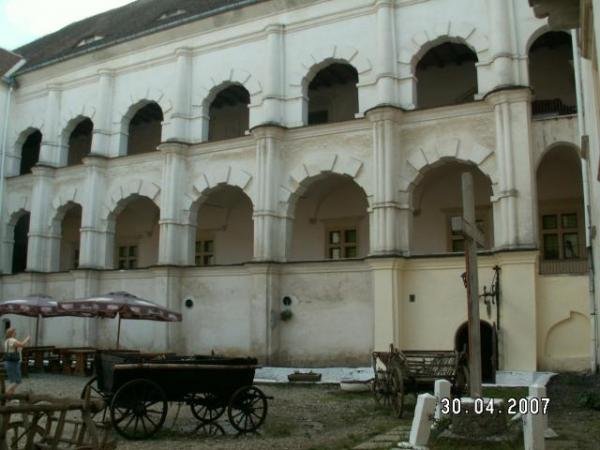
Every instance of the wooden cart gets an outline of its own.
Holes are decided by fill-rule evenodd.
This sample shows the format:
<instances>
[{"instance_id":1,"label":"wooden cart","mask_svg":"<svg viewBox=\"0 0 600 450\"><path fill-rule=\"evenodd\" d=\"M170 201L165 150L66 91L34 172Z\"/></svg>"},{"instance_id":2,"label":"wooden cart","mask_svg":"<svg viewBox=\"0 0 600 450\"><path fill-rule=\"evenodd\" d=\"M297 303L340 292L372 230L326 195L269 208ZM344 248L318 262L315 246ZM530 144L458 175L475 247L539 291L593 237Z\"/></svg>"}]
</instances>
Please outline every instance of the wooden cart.
<instances>
[{"instance_id":1,"label":"wooden cart","mask_svg":"<svg viewBox=\"0 0 600 450\"><path fill-rule=\"evenodd\" d=\"M104 400L107 407L101 414L108 418L117 432L128 439L143 439L152 436L161 429L166 418L169 402L188 403L195 418L204 423L212 423L226 412L231 425L240 432L256 431L263 423L267 413L267 396L253 384L257 360L253 358L228 358L213 356L197 356L187 357L168 355L150 358L140 354L100 353L96 357L96 376L89 381L84 390L89 387L94 395Z\"/></svg>"},{"instance_id":2,"label":"wooden cart","mask_svg":"<svg viewBox=\"0 0 600 450\"><path fill-rule=\"evenodd\" d=\"M376 401L385 406L391 406L398 418L402 416L404 403L404 396L408 393L415 393L425 389L430 389L436 379L446 379L452 383L454 393L460 396L466 389L469 374L466 355L464 352L448 351L399 350L390 345L390 350L386 352L372 352L372 363L374 372L373 391Z\"/></svg>"}]
</instances>

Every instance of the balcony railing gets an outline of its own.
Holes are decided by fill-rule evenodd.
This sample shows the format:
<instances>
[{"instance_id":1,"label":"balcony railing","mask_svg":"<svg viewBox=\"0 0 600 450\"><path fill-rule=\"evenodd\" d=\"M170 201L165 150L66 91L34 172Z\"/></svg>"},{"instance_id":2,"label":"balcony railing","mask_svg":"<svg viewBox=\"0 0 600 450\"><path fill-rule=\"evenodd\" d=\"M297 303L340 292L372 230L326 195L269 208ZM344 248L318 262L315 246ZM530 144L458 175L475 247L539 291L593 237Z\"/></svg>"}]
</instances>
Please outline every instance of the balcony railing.
<instances>
[{"instance_id":1,"label":"balcony railing","mask_svg":"<svg viewBox=\"0 0 600 450\"><path fill-rule=\"evenodd\" d=\"M537 100L532 102L532 115L536 117L547 117L567 115L577 114L577 106L566 105L559 99L552 99L550 100Z\"/></svg>"},{"instance_id":2,"label":"balcony railing","mask_svg":"<svg viewBox=\"0 0 600 450\"><path fill-rule=\"evenodd\" d=\"M587 274L589 270L588 259L564 259L562 260L540 260L539 267L539 273L542 275L571 274Z\"/></svg>"}]
</instances>

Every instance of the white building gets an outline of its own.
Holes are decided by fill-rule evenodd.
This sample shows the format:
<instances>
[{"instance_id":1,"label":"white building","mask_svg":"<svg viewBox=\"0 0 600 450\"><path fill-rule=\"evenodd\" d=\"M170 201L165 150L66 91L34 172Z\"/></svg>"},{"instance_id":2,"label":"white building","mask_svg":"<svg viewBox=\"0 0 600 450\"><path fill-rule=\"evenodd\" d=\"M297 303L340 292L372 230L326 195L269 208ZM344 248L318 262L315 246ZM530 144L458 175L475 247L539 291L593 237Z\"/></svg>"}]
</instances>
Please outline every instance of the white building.
<instances>
[{"instance_id":1,"label":"white building","mask_svg":"<svg viewBox=\"0 0 600 450\"><path fill-rule=\"evenodd\" d=\"M500 268L500 299L482 307L485 370L581 369L596 365L593 349L595 296L589 292L588 248L599 211L586 216L586 201L598 190L595 166L581 146L580 57L570 31L551 31L524 0L295 0L241 1L141 0L82 21L14 51L26 61L7 53L0 56L4 79L0 91L4 180L2 201L1 298L43 291L61 300L123 289L183 312L183 324L127 323L122 338L125 346L199 353L253 354L272 364L365 364L373 348L384 349L392 342L404 349L451 349L465 345L466 293L460 276L464 269L461 237L452 233L449 220L460 213L460 174L469 170L475 177L478 222L488 241L480 257L480 285L491 285L496 265ZM111 345L115 322L59 318L43 321L44 343ZM25 319L13 318L21 328L33 326ZM280 320L284 309L291 309L292 319Z\"/></svg>"}]
</instances>

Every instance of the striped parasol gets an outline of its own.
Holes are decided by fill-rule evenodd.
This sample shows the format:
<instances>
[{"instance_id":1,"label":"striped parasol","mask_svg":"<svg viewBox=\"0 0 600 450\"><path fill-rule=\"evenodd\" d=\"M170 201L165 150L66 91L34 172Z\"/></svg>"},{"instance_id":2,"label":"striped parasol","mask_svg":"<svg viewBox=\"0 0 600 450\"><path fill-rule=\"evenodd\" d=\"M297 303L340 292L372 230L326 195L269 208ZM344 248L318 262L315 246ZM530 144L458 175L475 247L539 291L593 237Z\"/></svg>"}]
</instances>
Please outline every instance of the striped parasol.
<instances>
[{"instance_id":1,"label":"striped parasol","mask_svg":"<svg viewBox=\"0 0 600 450\"><path fill-rule=\"evenodd\" d=\"M58 303L58 311L65 315L87 317L114 318L118 315L119 319L117 339L117 348L119 347L121 319L138 320L145 320L169 322L178 322L182 320L181 314L170 310L162 306L150 301L136 296L127 292L120 291L118 292L113 292L103 295L71 300L62 301Z\"/></svg>"},{"instance_id":2,"label":"striped parasol","mask_svg":"<svg viewBox=\"0 0 600 450\"><path fill-rule=\"evenodd\" d=\"M36 323L35 346L38 342L39 326L39 321L40 317L54 317L67 314L60 313L58 309L58 303L52 297L42 294L32 295L5 300L0 303L0 315L11 314L32 317L36 317Z\"/></svg>"}]
</instances>

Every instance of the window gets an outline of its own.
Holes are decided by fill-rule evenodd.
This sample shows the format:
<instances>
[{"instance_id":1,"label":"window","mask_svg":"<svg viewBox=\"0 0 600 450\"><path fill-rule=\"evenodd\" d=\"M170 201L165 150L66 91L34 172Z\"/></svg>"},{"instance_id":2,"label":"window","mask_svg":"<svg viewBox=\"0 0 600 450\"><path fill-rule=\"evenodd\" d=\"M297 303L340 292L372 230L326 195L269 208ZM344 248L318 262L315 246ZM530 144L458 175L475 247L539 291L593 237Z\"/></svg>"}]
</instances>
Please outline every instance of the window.
<instances>
[{"instance_id":1,"label":"window","mask_svg":"<svg viewBox=\"0 0 600 450\"><path fill-rule=\"evenodd\" d=\"M94 36L89 36L82 39L78 42L77 47L81 47L95 42L103 39L105 37L98 35L92 35Z\"/></svg>"},{"instance_id":2,"label":"window","mask_svg":"<svg viewBox=\"0 0 600 450\"><path fill-rule=\"evenodd\" d=\"M463 217L460 215L453 215L448 217L447 224L449 240L448 250L451 252L465 252L464 242L465 243L464 237L461 232L453 231L452 226L452 220L459 220ZM488 237L486 231L487 227L486 224L486 220L482 217L476 217L476 225L479 231L484 235L486 242L488 241ZM479 249L486 247L478 244Z\"/></svg>"},{"instance_id":3,"label":"window","mask_svg":"<svg viewBox=\"0 0 600 450\"><path fill-rule=\"evenodd\" d=\"M215 264L214 251L214 240L202 240L196 242L195 255L195 262L196 266L207 266Z\"/></svg>"},{"instance_id":4,"label":"window","mask_svg":"<svg viewBox=\"0 0 600 450\"><path fill-rule=\"evenodd\" d=\"M119 248L118 269L133 269L137 268L138 263L137 250L137 246L120 246Z\"/></svg>"},{"instance_id":5,"label":"window","mask_svg":"<svg viewBox=\"0 0 600 450\"><path fill-rule=\"evenodd\" d=\"M356 258L358 255L358 251L357 232L356 228L350 228L346 229L337 229L328 231L327 246L327 259L333 259Z\"/></svg>"},{"instance_id":6,"label":"window","mask_svg":"<svg viewBox=\"0 0 600 450\"><path fill-rule=\"evenodd\" d=\"M543 215L541 220L542 232L543 258L547 260L568 259L576 259L580 258L580 247L578 219L577 213L572 213L550 214Z\"/></svg>"}]
</instances>

